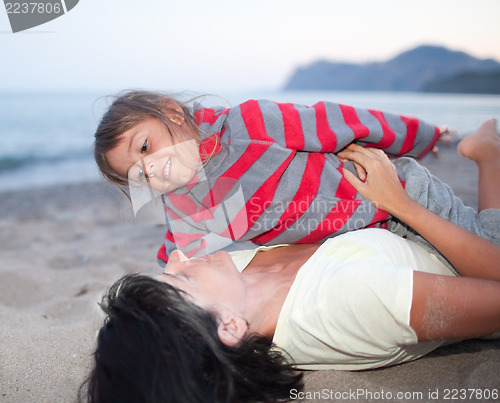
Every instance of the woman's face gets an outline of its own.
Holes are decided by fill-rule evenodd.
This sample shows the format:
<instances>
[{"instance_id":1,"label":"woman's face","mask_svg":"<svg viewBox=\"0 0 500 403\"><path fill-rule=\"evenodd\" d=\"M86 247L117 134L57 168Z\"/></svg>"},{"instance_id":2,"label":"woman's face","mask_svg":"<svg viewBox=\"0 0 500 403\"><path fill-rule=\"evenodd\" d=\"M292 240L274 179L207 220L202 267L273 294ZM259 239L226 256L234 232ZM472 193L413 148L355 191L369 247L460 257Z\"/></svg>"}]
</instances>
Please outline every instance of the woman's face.
<instances>
[{"instance_id":1,"label":"woman's face","mask_svg":"<svg viewBox=\"0 0 500 403\"><path fill-rule=\"evenodd\" d=\"M105 155L109 164L119 175L129 178L129 182L148 183L153 188L163 193L167 193L188 184L201 169L201 162L197 143L194 139L175 143L171 138L193 138L193 134L181 133L187 125L172 123L175 133L168 133L167 128L154 118L148 118L122 134L122 141Z\"/></svg>"},{"instance_id":2,"label":"woman's face","mask_svg":"<svg viewBox=\"0 0 500 403\"><path fill-rule=\"evenodd\" d=\"M245 284L242 275L236 268L229 254L221 251L198 258L187 259L182 252L177 250L172 253L163 273L157 279L172 285L184 292L187 299L204 309L211 312L217 311L217 305L223 305L241 313L245 303Z\"/></svg>"}]
</instances>

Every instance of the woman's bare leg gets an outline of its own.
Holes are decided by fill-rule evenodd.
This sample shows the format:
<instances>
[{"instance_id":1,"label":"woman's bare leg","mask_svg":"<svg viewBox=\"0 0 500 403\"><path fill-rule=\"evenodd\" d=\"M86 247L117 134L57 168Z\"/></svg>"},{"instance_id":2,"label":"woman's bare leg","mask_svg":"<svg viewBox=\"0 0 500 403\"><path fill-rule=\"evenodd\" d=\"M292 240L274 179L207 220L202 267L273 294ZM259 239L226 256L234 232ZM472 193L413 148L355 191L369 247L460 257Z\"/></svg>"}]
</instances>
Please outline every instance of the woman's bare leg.
<instances>
[{"instance_id":1,"label":"woman's bare leg","mask_svg":"<svg viewBox=\"0 0 500 403\"><path fill-rule=\"evenodd\" d=\"M500 136L498 132L495 118L485 122L471 135L463 139L458 146L458 152L463 156L474 161L477 164L479 172L478 189L478 210L480 211L491 208L500 209Z\"/></svg>"}]
</instances>

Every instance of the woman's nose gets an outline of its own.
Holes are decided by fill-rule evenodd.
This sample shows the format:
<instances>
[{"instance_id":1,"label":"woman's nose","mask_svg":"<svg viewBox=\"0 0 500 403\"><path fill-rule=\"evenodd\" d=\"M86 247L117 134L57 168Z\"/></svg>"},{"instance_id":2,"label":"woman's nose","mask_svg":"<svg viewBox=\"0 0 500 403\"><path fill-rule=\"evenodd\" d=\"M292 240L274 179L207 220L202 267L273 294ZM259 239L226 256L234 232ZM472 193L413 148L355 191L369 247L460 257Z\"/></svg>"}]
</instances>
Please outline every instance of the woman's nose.
<instances>
[{"instance_id":1,"label":"woman's nose","mask_svg":"<svg viewBox=\"0 0 500 403\"><path fill-rule=\"evenodd\" d=\"M182 252L178 250L174 250L171 254L168 263L166 264L164 272L170 274L176 274L179 269L181 264L189 260Z\"/></svg>"},{"instance_id":2,"label":"woman's nose","mask_svg":"<svg viewBox=\"0 0 500 403\"><path fill-rule=\"evenodd\" d=\"M181 262L184 262L189 260L184 254L182 251L178 250L174 250L172 253L171 257L173 257L177 260Z\"/></svg>"}]
</instances>

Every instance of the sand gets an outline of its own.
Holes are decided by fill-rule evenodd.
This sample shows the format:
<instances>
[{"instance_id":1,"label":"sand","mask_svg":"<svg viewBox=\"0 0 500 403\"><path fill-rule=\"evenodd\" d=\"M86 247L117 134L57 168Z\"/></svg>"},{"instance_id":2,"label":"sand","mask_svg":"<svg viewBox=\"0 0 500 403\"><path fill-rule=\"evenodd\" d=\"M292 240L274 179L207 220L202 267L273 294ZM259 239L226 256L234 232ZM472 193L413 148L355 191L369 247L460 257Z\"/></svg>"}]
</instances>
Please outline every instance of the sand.
<instances>
[{"instance_id":1,"label":"sand","mask_svg":"<svg viewBox=\"0 0 500 403\"><path fill-rule=\"evenodd\" d=\"M139 222L133 217L128 200L112 186L99 182L24 191L0 193L0 402L71 402L76 400L78 388L88 372L97 329L103 321L97 303L108 286L123 274L137 271L154 273L159 271L155 256L164 234L163 228ZM452 396L453 388L479 388L484 397L495 388L500 389L500 342L473 340L443 348L420 360L386 369L363 372L322 371L306 373L306 392L304 401L327 401L326 397L340 397L344 400L370 401L407 401L413 396L415 401L444 401ZM468 205L476 206L477 175L474 164L458 156L453 146L442 149L438 160L429 155L422 161L433 173L447 182ZM475 401L479 391L462 401Z\"/></svg>"}]
</instances>

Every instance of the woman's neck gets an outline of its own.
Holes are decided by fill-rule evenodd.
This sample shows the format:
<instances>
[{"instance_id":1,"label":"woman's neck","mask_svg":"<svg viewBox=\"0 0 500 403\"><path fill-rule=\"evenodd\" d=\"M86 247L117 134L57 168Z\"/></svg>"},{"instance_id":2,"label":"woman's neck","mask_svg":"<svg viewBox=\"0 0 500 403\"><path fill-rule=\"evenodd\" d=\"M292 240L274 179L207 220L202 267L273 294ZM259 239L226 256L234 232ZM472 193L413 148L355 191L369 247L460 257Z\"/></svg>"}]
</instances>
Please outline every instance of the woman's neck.
<instances>
[{"instance_id":1,"label":"woman's neck","mask_svg":"<svg viewBox=\"0 0 500 403\"><path fill-rule=\"evenodd\" d=\"M320 245L302 244L293 245L275 248L258 253L242 273L247 283L248 296L247 313L247 319L250 325L250 332L255 332L269 338L273 337L280 312L298 271L317 249Z\"/></svg>"}]
</instances>

